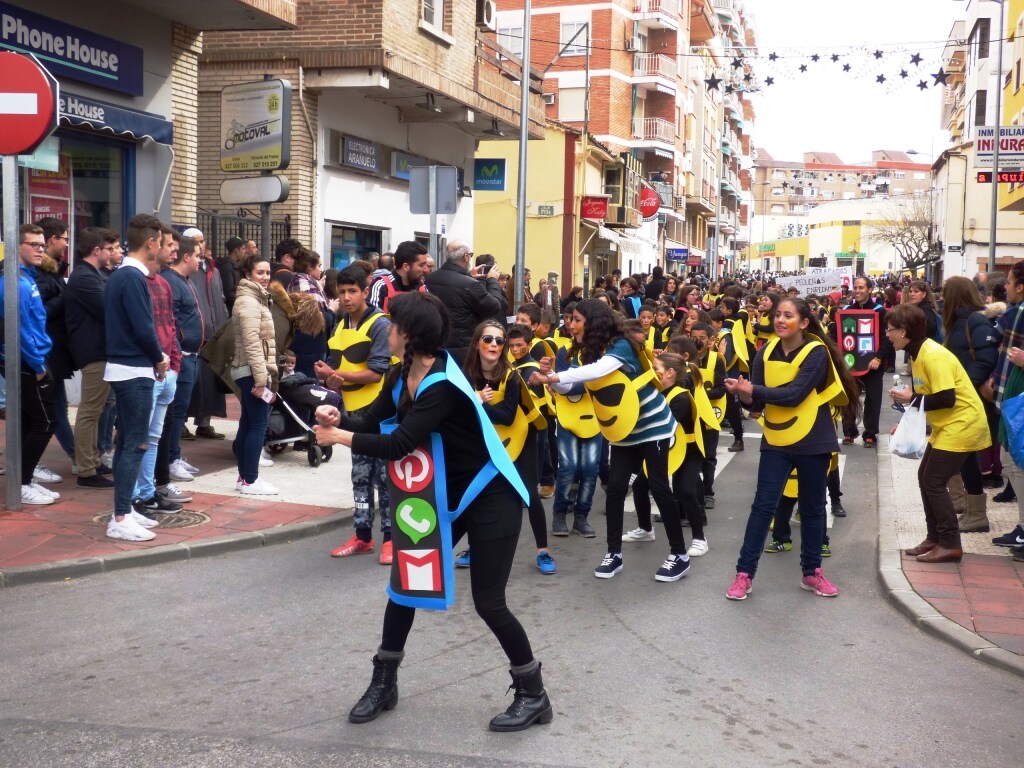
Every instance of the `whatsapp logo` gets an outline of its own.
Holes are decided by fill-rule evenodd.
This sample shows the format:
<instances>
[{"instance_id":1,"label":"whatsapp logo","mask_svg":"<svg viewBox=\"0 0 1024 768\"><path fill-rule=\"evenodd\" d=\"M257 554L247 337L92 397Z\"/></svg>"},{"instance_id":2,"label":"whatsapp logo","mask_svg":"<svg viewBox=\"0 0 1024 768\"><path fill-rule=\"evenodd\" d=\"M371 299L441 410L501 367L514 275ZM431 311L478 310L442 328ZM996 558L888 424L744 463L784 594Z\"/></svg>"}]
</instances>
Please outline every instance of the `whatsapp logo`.
<instances>
[{"instance_id":1,"label":"whatsapp logo","mask_svg":"<svg viewBox=\"0 0 1024 768\"><path fill-rule=\"evenodd\" d=\"M416 544L425 537L435 530L437 523L437 516L432 506L426 500L412 498L400 502L396 517L399 528Z\"/></svg>"}]
</instances>

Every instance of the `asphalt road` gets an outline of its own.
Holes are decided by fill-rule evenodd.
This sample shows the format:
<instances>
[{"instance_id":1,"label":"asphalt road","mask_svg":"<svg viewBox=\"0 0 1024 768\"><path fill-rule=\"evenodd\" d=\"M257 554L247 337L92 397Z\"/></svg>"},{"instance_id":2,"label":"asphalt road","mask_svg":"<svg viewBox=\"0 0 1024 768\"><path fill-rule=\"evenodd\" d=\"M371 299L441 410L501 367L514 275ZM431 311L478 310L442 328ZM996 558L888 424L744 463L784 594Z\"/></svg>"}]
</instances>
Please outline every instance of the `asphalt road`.
<instances>
[{"instance_id":1,"label":"asphalt road","mask_svg":"<svg viewBox=\"0 0 1024 768\"><path fill-rule=\"evenodd\" d=\"M847 450L844 486L850 516L835 523L826 571L843 593L830 601L800 589L798 553L764 556L751 598L741 603L725 601L753 491L759 444L753 439L718 477L718 501L708 531L711 549L678 584L658 584L652 578L668 548L661 528L657 542L625 545L625 571L610 581L591 576L604 550L600 492L593 519L599 538L552 539L560 573L546 578L536 571L526 523L509 591L510 604L530 634L557 714L553 723L518 734L490 734L486 721L506 706L507 668L500 648L472 610L465 573L453 612L419 615L400 674L401 704L372 724L350 725L345 716L368 682L385 600L385 569L368 556L334 561L327 554L340 536L314 538L271 548L0 591L0 766L95 766L656 766L1020 766L1020 719L1024 701L1022 679L977 661L916 629L881 598L876 575L876 490L874 452L857 445Z\"/></svg>"}]
</instances>

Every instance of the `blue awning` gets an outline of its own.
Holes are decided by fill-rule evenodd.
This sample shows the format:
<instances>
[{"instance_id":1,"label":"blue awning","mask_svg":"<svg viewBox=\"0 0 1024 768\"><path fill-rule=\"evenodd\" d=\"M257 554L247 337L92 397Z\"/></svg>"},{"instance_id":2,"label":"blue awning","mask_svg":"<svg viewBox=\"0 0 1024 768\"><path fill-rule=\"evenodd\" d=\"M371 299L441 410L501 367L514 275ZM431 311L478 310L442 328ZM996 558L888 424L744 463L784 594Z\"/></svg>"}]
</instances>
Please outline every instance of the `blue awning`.
<instances>
[{"instance_id":1,"label":"blue awning","mask_svg":"<svg viewBox=\"0 0 1024 768\"><path fill-rule=\"evenodd\" d=\"M160 115L139 111L62 91L60 95L60 124L78 127L86 127L118 136L136 139L149 138L157 143L169 145L173 144L173 124Z\"/></svg>"}]
</instances>

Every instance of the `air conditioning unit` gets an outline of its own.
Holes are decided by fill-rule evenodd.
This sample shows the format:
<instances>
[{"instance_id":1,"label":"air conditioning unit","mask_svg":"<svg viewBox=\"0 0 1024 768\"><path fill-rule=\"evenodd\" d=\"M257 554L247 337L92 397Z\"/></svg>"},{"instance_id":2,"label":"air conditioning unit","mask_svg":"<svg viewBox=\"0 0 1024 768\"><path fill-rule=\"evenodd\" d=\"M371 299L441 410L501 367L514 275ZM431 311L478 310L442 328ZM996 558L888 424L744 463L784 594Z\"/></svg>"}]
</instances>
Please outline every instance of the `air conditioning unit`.
<instances>
[{"instance_id":1,"label":"air conditioning unit","mask_svg":"<svg viewBox=\"0 0 1024 768\"><path fill-rule=\"evenodd\" d=\"M552 92L553 93L542 93L544 103L549 106L554 105L556 100L556 94Z\"/></svg>"},{"instance_id":2,"label":"air conditioning unit","mask_svg":"<svg viewBox=\"0 0 1024 768\"><path fill-rule=\"evenodd\" d=\"M625 39L625 50L628 52L640 52L642 42L640 36L633 36Z\"/></svg>"},{"instance_id":3,"label":"air conditioning unit","mask_svg":"<svg viewBox=\"0 0 1024 768\"><path fill-rule=\"evenodd\" d=\"M692 140L686 140L684 145L684 149L686 153L692 153L694 150L695 141L691 139Z\"/></svg>"},{"instance_id":4,"label":"air conditioning unit","mask_svg":"<svg viewBox=\"0 0 1024 768\"><path fill-rule=\"evenodd\" d=\"M496 31L497 25L497 15L496 3L492 0L477 0L477 13L476 24L479 29L492 31Z\"/></svg>"}]
</instances>

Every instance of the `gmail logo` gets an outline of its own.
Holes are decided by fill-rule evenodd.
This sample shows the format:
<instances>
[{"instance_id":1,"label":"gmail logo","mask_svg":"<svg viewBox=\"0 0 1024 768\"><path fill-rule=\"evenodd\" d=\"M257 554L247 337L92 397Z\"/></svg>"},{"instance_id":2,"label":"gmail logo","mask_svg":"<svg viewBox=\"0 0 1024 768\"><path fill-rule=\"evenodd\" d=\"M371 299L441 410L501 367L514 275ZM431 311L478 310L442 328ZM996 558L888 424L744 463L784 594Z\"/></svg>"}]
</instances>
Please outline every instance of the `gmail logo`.
<instances>
[{"instance_id":1,"label":"gmail logo","mask_svg":"<svg viewBox=\"0 0 1024 768\"><path fill-rule=\"evenodd\" d=\"M422 550L397 550L397 557L402 589L408 591L442 592L441 568L440 551L436 549L424 549Z\"/></svg>"},{"instance_id":2,"label":"gmail logo","mask_svg":"<svg viewBox=\"0 0 1024 768\"><path fill-rule=\"evenodd\" d=\"M858 334L873 334L873 323L871 318L858 318Z\"/></svg>"}]
</instances>

